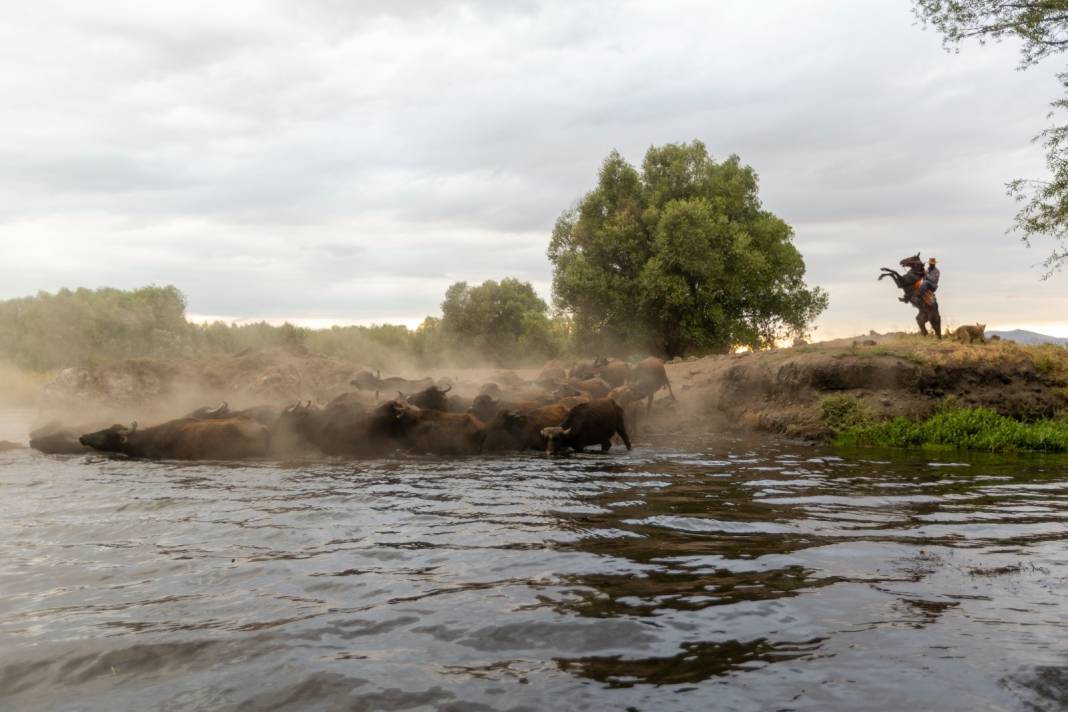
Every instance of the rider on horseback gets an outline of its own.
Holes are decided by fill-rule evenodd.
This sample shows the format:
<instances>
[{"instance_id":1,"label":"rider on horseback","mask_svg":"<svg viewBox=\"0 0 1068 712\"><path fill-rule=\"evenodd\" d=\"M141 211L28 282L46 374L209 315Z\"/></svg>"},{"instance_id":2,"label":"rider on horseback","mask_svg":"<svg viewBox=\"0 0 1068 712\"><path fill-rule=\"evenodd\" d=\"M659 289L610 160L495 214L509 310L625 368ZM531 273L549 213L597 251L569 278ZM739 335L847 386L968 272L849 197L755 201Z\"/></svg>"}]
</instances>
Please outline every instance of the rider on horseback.
<instances>
[{"instance_id":1,"label":"rider on horseback","mask_svg":"<svg viewBox=\"0 0 1068 712\"><path fill-rule=\"evenodd\" d=\"M917 309L917 322L921 334L927 335L926 323L930 323L936 335L941 339L941 321L938 304L934 298L940 276L936 259L932 258L928 261L928 269L925 271L923 262L918 253L900 260L899 264L908 270L903 275L890 268L882 268L879 279L890 277L905 295L899 301L909 303Z\"/></svg>"},{"instance_id":2,"label":"rider on horseback","mask_svg":"<svg viewBox=\"0 0 1068 712\"><path fill-rule=\"evenodd\" d=\"M928 261L928 266L926 274L917 292L917 297L922 300L924 296L925 292L929 291L933 294L937 291L940 271L937 267L937 259L931 256Z\"/></svg>"}]
</instances>

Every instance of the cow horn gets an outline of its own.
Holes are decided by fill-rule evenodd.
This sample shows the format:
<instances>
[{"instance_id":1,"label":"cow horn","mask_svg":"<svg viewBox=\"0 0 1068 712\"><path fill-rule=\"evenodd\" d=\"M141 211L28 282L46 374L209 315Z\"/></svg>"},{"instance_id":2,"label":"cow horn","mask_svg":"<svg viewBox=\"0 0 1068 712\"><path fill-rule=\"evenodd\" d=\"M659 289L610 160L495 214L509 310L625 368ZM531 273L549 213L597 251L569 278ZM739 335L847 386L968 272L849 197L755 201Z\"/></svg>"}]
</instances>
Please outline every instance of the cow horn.
<instances>
[{"instance_id":1,"label":"cow horn","mask_svg":"<svg viewBox=\"0 0 1068 712\"><path fill-rule=\"evenodd\" d=\"M562 431L563 436L564 435L570 436L572 429L573 428L568 428Z\"/></svg>"},{"instance_id":2,"label":"cow horn","mask_svg":"<svg viewBox=\"0 0 1068 712\"><path fill-rule=\"evenodd\" d=\"M138 425L137 421L133 421L130 430L129 428L129 432L136 432Z\"/></svg>"},{"instance_id":3,"label":"cow horn","mask_svg":"<svg viewBox=\"0 0 1068 712\"><path fill-rule=\"evenodd\" d=\"M452 385L450 383L447 387L443 388L439 388L440 392L444 394L448 392L452 389Z\"/></svg>"},{"instance_id":4,"label":"cow horn","mask_svg":"<svg viewBox=\"0 0 1068 712\"><path fill-rule=\"evenodd\" d=\"M397 392L398 394L398 400L402 401L406 401L407 400L407 396L402 392L398 390Z\"/></svg>"},{"instance_id":5,"label":"cow horn","mask_svg":"<svg viewBox=\"0 0 1068 712\"><path fill-rule=\"evenodd\" d=\"M312 404L312 402L309 398L309 400L307 400L304 408L305 410L309 409Z\"/></svg>"}]
</instances>

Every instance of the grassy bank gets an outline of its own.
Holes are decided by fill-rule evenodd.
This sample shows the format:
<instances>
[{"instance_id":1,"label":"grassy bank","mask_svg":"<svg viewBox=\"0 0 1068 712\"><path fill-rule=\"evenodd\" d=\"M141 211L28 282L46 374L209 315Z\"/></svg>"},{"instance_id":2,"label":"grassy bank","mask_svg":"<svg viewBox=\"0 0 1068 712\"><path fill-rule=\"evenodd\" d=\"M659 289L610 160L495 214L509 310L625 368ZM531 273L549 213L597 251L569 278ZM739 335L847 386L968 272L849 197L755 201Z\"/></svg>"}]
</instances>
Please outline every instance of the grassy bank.
<instances>
[{"instance_id":1,"label":"grassy bank","mask_svg":"<svg viewBox=\"0 0 1068 712\"><path fill-rule=\"evenodd\" d=\"M1031 422L1024 422L1001 415L988 408L962 408L946 407L929 418L918 420L902 417L879 421L870 420L858 404L854 407L847 405L844 400L838 399L824 405L825 418L836 433L833 443L842 446L873 446L911 448L960 449L994 452L1026 451L1059 453L1068 452L1068 416Z\"/></svg>"}]
</instances>

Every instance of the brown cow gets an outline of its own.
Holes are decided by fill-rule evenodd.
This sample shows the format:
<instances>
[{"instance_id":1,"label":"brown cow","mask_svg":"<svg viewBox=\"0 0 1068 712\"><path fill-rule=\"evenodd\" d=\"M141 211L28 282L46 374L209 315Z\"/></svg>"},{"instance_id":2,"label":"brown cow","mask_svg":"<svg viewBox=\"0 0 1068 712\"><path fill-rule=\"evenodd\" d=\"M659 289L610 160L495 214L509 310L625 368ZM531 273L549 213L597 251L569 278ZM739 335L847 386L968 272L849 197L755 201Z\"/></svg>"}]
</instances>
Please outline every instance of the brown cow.
<instances>
[{"instance_id":1,"label":"brown cow","mask_svg":"<svg viewBox=\"0 0 1068 712\"><path fill-rule=\"evenodd\" d=\"M185 418L170 421L155 427L138 430L135 424L129 428L119 425L81 436L79 440L82 444L103 452L118 452L134 458L199 460L203 459L226 460L266 456L271 435L266 427L250 418L234 417L208 420Z\"/></svg>"},{"instance_id":2,"label":"brown cow","mask_svg":"<svg viewBox=\"0 0 1068 712\"><path fill-rule=\"evenodd\" d=\"M501 411L487 427L483 448L483 452L500 452L533 449L542 451L546 446L546 441L542 433L544 429L558 425L566 419L570 408L560 403L533 409L526 413L521 413L514 410Z\"/></svg>"},{"instance_id":3,"label":"brown cow","mask_svg":"<svg viewBox=\"0 0 1068 712\"><path fill-rule=\"evenodd\" d=\"M398 437L405 446L415 452L445 455L464 455L477 454L481 451L486 429L484 423L469 413L452 413L422 409L399 400L395 400L383 404L394 424L393 436Z\"/></svg>"},{"instance_id":4,"label":"brown cow","mask_svg":"<svg viewBox=\"0 0 1068 712\"><path fill-rule=\"evenodd\" d=\"M599 359L597 369L597 376L613 387L618 387L624 385L629 380L631 367L624 361L613 359Z\"/></svg>"},{"instance_id":5,"label":"brown cow","mask_svg":"<svg viewBox=\"0 0 1068 712\"><path fill-rule=\"evenodd\" d=\"M571 409L564 421L559 426L543 428L541 435L545 438L547 454L564 454L569 449L580 452L590 445L600 444L602 452L607 452L611 447L611 438L618 433L622 439L627 449L631 451L631 443L625 427L623 410L615 401L605 398L581 404Z\"/></svg>"},{"instance_id":6,"label":"brown cow","mask_svg":"<svg viewBox=\"0 0 1068 712\"><path fill-rule=\"evenodd\" d=\"M653 397L658 390L666 386L669 391L672 400L676 400L666 373L664 361L655 357L649 357L640 361L631 374L631 383L635 393L641 393L641 397L647 397L647 411L651 411Z\"/></svg>"}]
</instances>

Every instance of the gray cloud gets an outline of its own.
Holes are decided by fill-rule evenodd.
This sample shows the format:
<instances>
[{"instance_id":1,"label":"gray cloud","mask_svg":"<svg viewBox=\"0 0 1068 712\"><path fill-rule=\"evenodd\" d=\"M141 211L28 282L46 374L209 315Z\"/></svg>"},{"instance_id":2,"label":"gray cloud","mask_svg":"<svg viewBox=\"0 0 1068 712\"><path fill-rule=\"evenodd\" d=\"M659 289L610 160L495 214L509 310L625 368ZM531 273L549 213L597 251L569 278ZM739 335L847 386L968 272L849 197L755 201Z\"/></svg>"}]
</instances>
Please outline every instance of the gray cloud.
<instances>
[{"instance_id":1,"label":"gray cloud","mask_svg":"<svg viewBox=\"0 0 1068 712\"><path fill-rule=\"evenodd\" d=\"M1053 307L1068 297L1068 279L1038 283L1040 252L1026 250L1003 232L1015 210L1001 187L1009 178L1043 174L1041 151L1027 140L1045 125L1047 105L1058 88L1050 66L1017 73L1015 48L1009 44L945 53L937 35L917 28L905 2L644 3L547 2L377 2L139 3L101 7L38 2L10 8L0 34L0 87L5 97L0 148L0 298L65 287L174 282L188 294L191 312L247 318L314 318L344 322L417 318L435 311L449 282L515 276L534 281L546 297L551 272L543 252L555 217L593 185L600 162L615 147L637 164L648 145L701 138L719 158L735 152L760 173L764 204L793 224L813 280L832 292L823 334L909 325L909 315L874 278L877 268L919 248L944 260L946 309L959 321L1030 324L1065 321Z\"/></svg>"}]
</instances>

